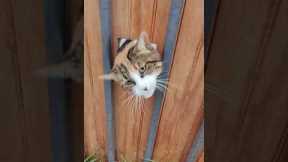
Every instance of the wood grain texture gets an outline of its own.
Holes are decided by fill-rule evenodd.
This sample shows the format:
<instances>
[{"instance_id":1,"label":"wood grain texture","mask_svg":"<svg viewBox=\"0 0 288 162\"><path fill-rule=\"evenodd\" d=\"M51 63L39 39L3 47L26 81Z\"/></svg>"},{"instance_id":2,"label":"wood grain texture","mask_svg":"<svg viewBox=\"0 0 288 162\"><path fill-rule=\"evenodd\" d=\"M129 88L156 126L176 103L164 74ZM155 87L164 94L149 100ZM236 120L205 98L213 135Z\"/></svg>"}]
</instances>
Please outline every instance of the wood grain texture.
<instances>
[{"instance_id":1,"label":"wood grain texture","mask_svg":"<svg viewBox=\"0 0 288 162\"><path fill-rule=\"evenodd\" d=\"M1 161L12 162L22 161L24 156L24 151L25 145L21 142L25 137L24 130L24 128L22 124L24 119L24 115L20 113L23 108L22 99L19 83L19 70L17 62L17 47L15 37L14 24L11 2L9 1L0 1L0 22L1 26L0 31L0 46L1 52L0 67L1 71L0 76L0 86L1 90L0 95L1 100L0 101L1 106L0 119L0 128L1 132L0 137L0 142L2 146L0 150L0 157Z\"/></svg>"},{"instance_id":2,"label":"wood grain texture","mask_svg":"<svg viewBox=\"0 0 288 162\"><path fill-rule=\"evenodd\" d=\"M218 18L216 23L214 36L210 51L210 56L207 67L205 87L206 118L205 137L206 146L205 155L209 161L211 159L216 162L230 161L237 162L250 162L259 161L263 162L278 161L287 161L287 126L288 122L287 99L287 86L288 76L283 74L287 71L287 20L287 1L280 1L276 0L266 1L242 1L234 2L222 0L220 6Z\"/></svg>"},{"instance_id":3,"label":"wood grain texture","mask_svg":"<svg viewBox=\"0 0 288 162\"><path fill-rule=\"evenodd\" d=\"M219 14L216 23L213 40L212 47L209 52L211 57L208 61L205 86L206 114L206 143L205 152L208 162L211 159L216 162L230 161L237 162L271 161L276 162L283 162L288 160L287 153L287 148L288 144L287 137L288 114L287 107L287 75L283 75L287 68L287 20L287 1L268 1L260 4L260 1L243 1L235 3L228 1L222 0L220 4Z\"/></svg>"},{"instance_id":4,"label":"wood grain texture","mask_svg":"<svg viewBox=\"0 0 288 162\"><path fill-rule=\"evenodd\" d=\"M176 46L172 68L170 74L170 81L171 85L168 89L162 111L155 148L153 156L153 160L160 161L184 161L191 146L196 133L203 119L204 71L204 61L203 22L203 0L187 0L183 12L183 17L180 28L177 45Z\"/></svg>"},{"instance_id":5,"label":"wood grain texture","mask_svg":"<svg viewBox=\"0 0 288 162\"><path fill-rule=\"evenodd\" d=\"M239 147L237 147L237 154L234 158L240 161L281 161L277 158L284 156L282 145L287 145L287 135L288 115L288 104L287 100L288 96L288 88L287 84L288 80L288 76L283 74L287 72L288 58L287 53L288 33L287 28L288 22L286 21L288 17L288 2L280 0L276 1L271 1L269 4L269 10L267 14L265 24L262 33L262 38L258 45L257 60L255 67L252 71L254 77L250 77L251 81L250 83L252 87L248 93L246 100L247 103L242 107L242 125L240 129L241 132L238 137ZM273 110L273 108L277 108L277 110Z\"/></svg>"},{"instance_id":6,"label":"wood grain texture","mask_svg":"<svg viewBox=\"0 0 288 162\"><path fill-rule=\"evenodd\" d=\"M204 162L204 150L202 151L201 152L199 155L197 162Z\"/></svg>"},{"instance_id":7,"label":"wood grain texture","mask_svg":"<svg viewBox=\"0 0 288 162\"><path fill-rule=\"evenodd\" d=\"M161 55L163 55L163 51L165 39L166 34L167 30L168 23L171 5L172 0L157 0L154 4L155 11L153 16L152 28L150 34L152 38L150 38L151 40L152 41L156 43L159 51Z\"/></svg>"},{"instance_id":8,"label":"wood grain texture","mask_svg":"<svg viewBox=\"0 0 288 162\"><path fill-rule=\"evenodd\" d=\"M164 38L168 20L170 1L154 1L152 4L151 1L121 0L123 1L112 1L112 29L113 37L112 35L114 56L115 57L116 46L118 37L129 37L134 38L138 37L141 31L146 31L150 37L151 42L156 38L160 52L163 48ZM128 106L122 103L125 98L125 92L115 83L113 91L116 115L116 137L118 158L124 157L129 160L138 160L143 159L148 134L154 98L152 98L146 101L143 114L139 110L135 113L132 112L133 107L126 107ZM152 31L160 31L154 33ZM159 16L161 16L161 23ZM162 6L158 8L157 6Z\"/></svg>"},{"instance_id":9,"label":"wood grain texture","mask_svg":"<svg viewBox=\"0 0 288 162\"><path fill-rule=\"evenodd\" d=\"M51 138L50 117L47 80L41 79L34 75L35 70L45 65L46 61L46 56L44 18L44 6L42 1L33 0L21 1L13 0L15 1L11 1L11 10L13 14L13 21L15 36L15 42L17 49L14 54L16 57L16 61L18 68L18 73L20 81L18 86L21 90L20 94L22 102L20 114L23 116L21 123L24 129L21 133L24 137L23 141L24 149L24 156L22 161L36 161L51 162Z\"/></svg>"},{"instance_id":10,"label":"wood grain texture","mask_svg":"<svg viewBox=\"0 0 288 162\"><path fill-rule=\"evenodd\" d=\"M71 162L75 162L82 161L84 158L84 108L84 86L83 84L75 83L71 83L71 87L70 96L71 100L69 108L70 108L69 115L69 119L68 117L69 122L68 129L69 129L70 137L68 137L71 145L72 158Z\"/></svg>"},{"instance_id":11,"label":"wood grain texture","mask_svg":"<svg viewBox=\"0 0 288 162\"><path fill-rule=\"evenodd\" d=\"M102 50L100 22L99 9L99 0L85 0L84 19L84 58L84 132L85 154L93 154L95 153L103 155L105 154L106 144L106 118L104 102L104 82L98 78L101 75L103 75Z\"/></svg>"},{"instance_id":12,"label":"wood grain texture","mask_svg":"<svg viewBox=\"0 0 288 162\"><path fill-rule=\"evenodd\" d=\"M126 154L127 144L127 138L131 138L126 135L128 122L127 113L123 113L125 112L129 112L127 107L123 106L121 100L125 99L123 90L117 84L113 83L113 107L115 111L115 127L116 140L115 138L116 144L116 152L118 159L125 154ZM130 24L130 1L128 0L124 0L120 1L112 1L112 35L112 48L113 58L115 58L116 54L117 46L117 38L120 37L130 37L129 32L131 27ZM110 61L112 62L115 59ZM130 132L132 132L131 129Z\"/></svg>"},{"instance_id":13,"label":"wood grain texture","mask_svg":"<svg viewBox=\"0 0 288 162\"><path fill-rule=\"evenodd\" d=\"M70 148L72 156L71 162L75 162L82 161L84 158L84 120L84 86L83 82L77 83L72 81L72 83L68 85L70 89L70 97L71 99L69 104L70 110L68 116L69 141L71 148ZM66 2L66 12L65 16L66 24L65 28L69 34L65 34L67 42L69 42L70 46L66 48L72 47L71 46L72 41L75 34L74 32L77 31L77 36L82 37L82 38L77 38L83 41L83 34L79 34L80 32L84 32L84 25L82 22L80 29L78 29L79 21L83 22L84 0L71 0Z\"/></svg>"}]
</instances>

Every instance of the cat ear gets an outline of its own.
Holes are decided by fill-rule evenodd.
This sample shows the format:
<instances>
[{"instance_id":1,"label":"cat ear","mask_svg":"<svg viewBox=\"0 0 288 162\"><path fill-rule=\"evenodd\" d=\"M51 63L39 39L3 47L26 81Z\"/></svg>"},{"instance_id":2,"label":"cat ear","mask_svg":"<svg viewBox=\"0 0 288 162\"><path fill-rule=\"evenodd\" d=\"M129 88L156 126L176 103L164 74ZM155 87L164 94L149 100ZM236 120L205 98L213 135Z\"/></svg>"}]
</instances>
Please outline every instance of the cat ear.
<instances>
[{"instance_id":1,"label":"cat ear","mask_svg":"<svg viewBox=\"0 0 288 162\"><path fill-rule=\"evenodd\" d=\"M141 33L138 40L137 48L140 50L145 50L146 48L146 42L144 41L148 41L148 37L146 32L141 32Z\"/></svg>"},{"instance_id":2,"label":"cat ear","mask_svg":"<svg viewBox=\"0 0 288 162\"><path fill-rule=\"evenodd\" d=\"M108 80L115 80L115 74L112 72L108 74L106 74L99 76L99 79Z\"/></svg>"}]
</instances>

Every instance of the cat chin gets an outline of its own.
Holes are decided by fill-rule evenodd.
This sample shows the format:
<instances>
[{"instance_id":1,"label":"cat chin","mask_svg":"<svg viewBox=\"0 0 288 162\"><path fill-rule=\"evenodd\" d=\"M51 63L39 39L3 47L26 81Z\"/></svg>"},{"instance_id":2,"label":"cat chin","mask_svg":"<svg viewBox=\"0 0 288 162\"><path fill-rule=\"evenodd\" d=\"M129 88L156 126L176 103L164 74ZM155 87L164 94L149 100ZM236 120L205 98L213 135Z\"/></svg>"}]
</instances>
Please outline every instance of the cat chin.
<instances>
[{"instance_id":1,"label":"cat chin","mask_svg":"<svg viewBox=\"0 0 288 162\"><path fill-rule=\"evenodd\" d=\"M144 98L147 99L153 96L154 92L154 90L152 93L147 95L143 95Z\"/></svg>"},{"instance_id":2,"label":"cat chin","mask_svg":"<svg viewBox=\"0 0 288 162\"><path fill-rule=\"evenodd\" d=\"M153 96L153 95L155 91L154 89L149 91L144 92L140 90L135 87L132 89L132 93L136 96L143 97L146 99L147 99Z\"/></svg>"}]
</instances>

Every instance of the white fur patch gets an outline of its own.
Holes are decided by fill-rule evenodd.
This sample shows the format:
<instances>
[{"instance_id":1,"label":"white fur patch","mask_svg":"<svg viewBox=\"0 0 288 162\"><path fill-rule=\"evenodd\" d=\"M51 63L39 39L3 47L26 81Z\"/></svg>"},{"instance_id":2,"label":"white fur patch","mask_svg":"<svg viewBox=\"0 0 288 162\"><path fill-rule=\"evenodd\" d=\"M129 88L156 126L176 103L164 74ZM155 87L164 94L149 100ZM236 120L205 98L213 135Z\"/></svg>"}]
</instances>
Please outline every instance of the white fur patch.
<instances>
[{"instance_id":1,"label":"white fur patch","mask_svg":"<svg viewBox=\"0 0 288 162\"><path fill-rule=\"evenodd\" d=\"M144 98L148 98L152 96L154 93L156 89L157 81L157 75L150 75L144 76L142 79L138 73L133 73L132 72L131 77L135 82L136 84L132 89L134 95L139 96L144 96Z\"/></svg>"},{"instance_id":2,"label":"white fur patch","mask_svg":"<svg viewBox=\"0 0 288 162\"><path fill-rule=\"evenodd\" d=\"M155 43L151 43L151 45L156 51L157 49L157 45Z\"/></svg>"}]
</instances>

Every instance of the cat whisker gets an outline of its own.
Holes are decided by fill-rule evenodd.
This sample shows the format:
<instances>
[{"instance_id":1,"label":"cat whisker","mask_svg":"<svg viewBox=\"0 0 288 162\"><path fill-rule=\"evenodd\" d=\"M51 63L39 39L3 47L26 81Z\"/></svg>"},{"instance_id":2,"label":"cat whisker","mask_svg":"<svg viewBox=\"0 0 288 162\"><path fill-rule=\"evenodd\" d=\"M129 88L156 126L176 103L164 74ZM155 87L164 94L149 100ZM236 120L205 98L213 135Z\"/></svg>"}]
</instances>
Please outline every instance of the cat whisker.
<instances>
[{"instance_id":1,"label":"cat whisker","mask_svg":"<svg viewBox=\"0 0 288 162\"><path fill-rule=\"evenodd\" d=\"M166 85L161 84L157 84L157 86L162 88L166 90L168 89Z\"/></svg>"},{"instance_id":2,"label":"cat whisker","mask_svg":"<svg viewBox=\"0 0 288 162\"><path fill-rule=\"evenodd\" d=\"M135 115L137 111L144 111L144 102L145 104L144 99L144 97L142 96L133 96L133 99L131 109L132 112L130 113L133 113Z\"/></svg>"},{"instance_id":3,"label":"cat whisker","mask_svg":"<svg viewBox=\"0 0 288 162\"><path fill-rule=\"evenodd\" d=\"M163 71L159 74L161 75L162 74L168 74L170 72L168 71Z\"/></svg>"},{"instance_id":4,"label":"cat whisker","mask_svg":"<svg viewBox=\"0 0 288 162\"><path fill-rule=\"evenodd\" d=\"M158 74L158 78L162 77L163 78L168 78L168 73L163 73L159 75Z\"/></svg>"},{"instance_id":5,"label":"cat whisker","mask_svg":"<svg viewBox=\"0 0 288 162\"><path fill-rule=\"evenodd\" d=\"M164 93L165 91L166 90L161 87L157 86L156 88L161 92Z\"/></svg>"},{"instance_id":6,"label":"cat whisker","mask_svg":"<svg viewBox=\"0 0 288 162\"><path fill-rule=\"evenodd\" d=\"M157 82L168 84L169 80L159 80L158 78Z\"/></svg>"},{"instance_id":7,"label":"cat whisker","mask_svg":"<svg viewBox=\"0 0 288 162\"><path fill-rule=\"evenodd\" d=\"M129 104L133 96L131 95L130 95L122 102L122 106L123 105L127 103L127 106L129 106Z\"/></svg>"},{"instance_id":8,"label":"cat whisker","mask_svg":"<svg viewBox=\"0 0 288 162\"><path fill-rule=\"evenodd\" d=\"M169 83L167 82L157 82L157 84L164 86L167 88L169 87L173 88L177 88L175 87Z\"/></svg>"},{"instance_id":9,"label":"cat whisker","mask_svg":"<svg viewBox=\"0 0 288 162\"><path fill-rule=\"evenodd\" d=\"M169 69L168 71L161 71L160 75L163 74L168 74L169 73Z\"/></svg>"},{"instance_id":10,"label":"cat whisker","mask_svg":"<svg viewBox=\"0 0 288 162\"><path fill-rule=\"evenodd\" d=\"M139 96L137 96L136 99L135 112L134 113L138 111L139 109Z\"/></svg>"},{"instance_id":11,"label":"cat whisker","mask_svg":"<svg viewBox=\"0 0 288 162\"><path fill-rule=\"evenodd\" d=\"M165 91L169 89L168 88L162 85L157 85L160 87L164 89Z\"/></svg>"},{"instance_id":12,"label":"cat whisker","mask_svg":"<svg viewBox=\"0 0 288 162\"><path fill-rule=\"evenodd\" d=\"M133 96L132 94L129 98L127 105L127 107L130 107L131 102L133 98Z\"/></svg>"},{"instance_id":13,"label":"cat whisker","mask_svg":"<svg viewBox=\"0 0 288 162\"><path fill-rule=\"evenodd\" d=\"M141 112L142 104L141 106L142 102L142 97L143 96L139 97L139 108L138 108Z\"/></svg>"},{"instance_id":14,"label":"cat whisker","mask_svg":"<svg viewBox=\"0 0 288 162\"><path fill-rule=\"evenodd\" d=\"M170 64L172 62L168 61L162 61L163 66L167 64Z\"/></svg>"},{"instance_id":15,"label":"cat whisker","mask_svg":"<svg viewBox=\"0 0 288 162\"><path fill-rule=\"evenodd\" d=\"M168 83L169 82L168 78L167 80L163 79L157 79L157 82Z\"/></svg>"},{"instance_id":16,"label":"cat whisker","mask_svg":"<svg viewBox=\"0 0 288 162\"><path fill-rule=\"evenodd\" d=\"M169 78L162 76L158 76L157 79L164 80L169 80Z\"/></svg>"},{"instance_id":17,"label":"cat whisker","mask_svg":"<svg viewBox=\"0 0 288 162\"><path fill-rule=\"evenodd\" d=\"M138 101L138 96L135 97L135 100L134 111L135 109L134 113L138 112L137 111Z\"/></svg>"},{"instance_id":18,"label":"cat whisker","mask_svg":"<svg viewBox=\"0 0 288 162\"><path fill-rule=\"evenodd\" d=\"M136 98L138 97L134 96L133 97L131 108L132 113L135 114L135 110Z\"/></svg>"},{"instance_id":19,"label":"cat whisker","mask_svg":"<svg viewBox=\"0 0 288 162\"><path fill-rule=\"evenodd\" d=\"M141 111L145 112L144 109L145 104L145 100L144 97L141 97Z\"/></svg>"},{"instance_id":20,"label":"cat whisker","mask_svg":"<svg viewBox=\"0 0 288 162\"><path fill-rule=\"evenodd\" d=\"M135 113L137 109L137 105L138 97L137 95L135 99L135 104L133 108L134 108L135 111L133 112Z\"/></svg>"},{"instance_id":21,"label":"cat whisker","mask_svg":"<svg viewBox=\"0 0 288 162\"><path fill-rule=\"evenodd\" d=\"M161 81L159 80L155 83L159 83L167 85L169 84L168 81Z\"/></svg>"},{"instance_id":22,"label":"cat whisker","mask_svg":"<svg viewBox=\"0 0 288 162\"><path fill-rule=\"evenodd\" d=\"M174 89L178 89L180 88L175 85L176 84L171 83L171 81L167 80L168 81L164 80L157 80L157 83L161 83L166 85Z\"/></svg>"},{"instance_id":23,"label":"cat whisker","mask_svg":"<svg viewBox=\"0 0 288 162\"><path fill-rule=\"evenodd\" d=\"M144 99L145 98L141 97L141 111L144 112L145 112L144 109L144 103L145 105Z\"/></svg>"},{"instance_id":24,"label":"cat whisker","mask_svg":"<svg viewBox=\"0 0 288 162\"><path fill-rule=\"evenodd\" d=\"M137 104L137 112L140 108L140 101L141 97L138 97Z\"/></svg>"},{"instance_id":25,"label":"cat whisker","mask_svg":"<svg viewBox=\"0 0 288 162\"><path fill-rule=\"evenodd\" d=\"M170 79L171 78L161 76L160 74L158 77L157 75L157 80L162 80L171 82Z\"/></svg>"},{"instance_id":26,"label":"cat whisker","mask_svg":"<svg viewBox=\"0 0 288 162\"><path fill-rule=\"evenodd\" d=\"M159 79L168 80L170 78L159 76L156 78Z\"/></svg>"},{"instance_id":27,"label":"cat whisker","mask_svg":"<svg viewBox=\"0 0 288 162\"><path fill-rule=\"evenodd\" d=\"M139 100L139 96L136 96L135 105L134 110L135 110L134 114L136 114L137 110L138 112Z\"/></svg>"}]
</instances>

